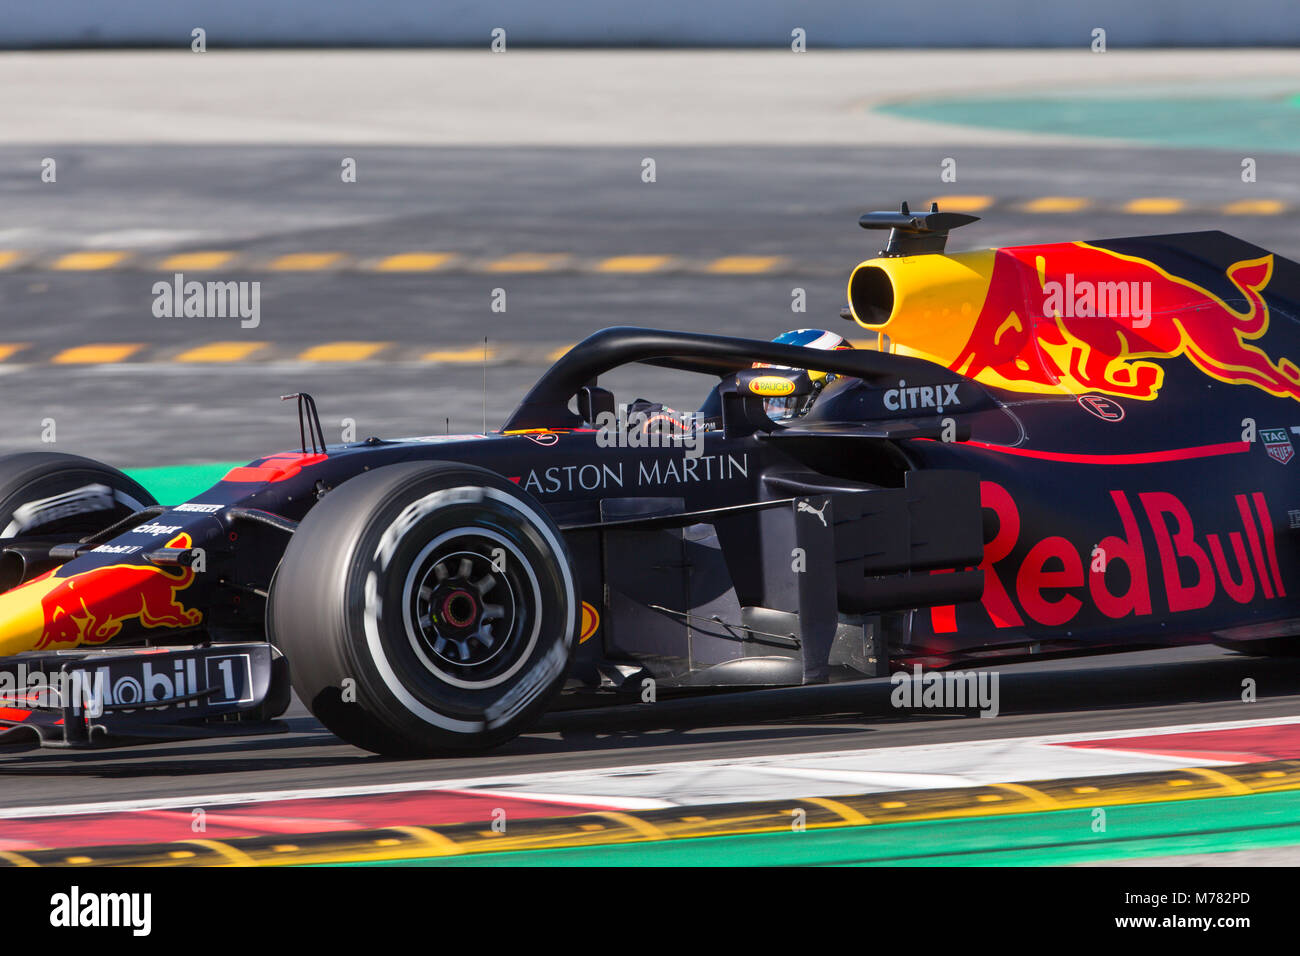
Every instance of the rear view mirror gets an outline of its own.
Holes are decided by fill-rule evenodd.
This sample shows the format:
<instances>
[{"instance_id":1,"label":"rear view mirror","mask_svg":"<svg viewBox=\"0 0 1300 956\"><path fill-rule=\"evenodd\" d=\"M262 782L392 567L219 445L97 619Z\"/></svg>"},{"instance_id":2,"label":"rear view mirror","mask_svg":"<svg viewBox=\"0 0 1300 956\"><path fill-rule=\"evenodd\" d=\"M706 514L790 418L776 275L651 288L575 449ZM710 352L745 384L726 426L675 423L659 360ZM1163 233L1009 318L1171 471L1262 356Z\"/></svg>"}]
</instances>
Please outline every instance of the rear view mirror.
<instances>
[{"instance_id":1,"label":"rear view mirror","mask_svg":"<svg viewBox=\"0 0 1300 956\"><path fill-rule=\"evenodd\" d=\"M587 424L595 424L603 412L613 416L616 410L615 397L611 391L596 385L589 385L581 388L577 394L577 407L580 415Z\"/></svg>"}]
</instances>

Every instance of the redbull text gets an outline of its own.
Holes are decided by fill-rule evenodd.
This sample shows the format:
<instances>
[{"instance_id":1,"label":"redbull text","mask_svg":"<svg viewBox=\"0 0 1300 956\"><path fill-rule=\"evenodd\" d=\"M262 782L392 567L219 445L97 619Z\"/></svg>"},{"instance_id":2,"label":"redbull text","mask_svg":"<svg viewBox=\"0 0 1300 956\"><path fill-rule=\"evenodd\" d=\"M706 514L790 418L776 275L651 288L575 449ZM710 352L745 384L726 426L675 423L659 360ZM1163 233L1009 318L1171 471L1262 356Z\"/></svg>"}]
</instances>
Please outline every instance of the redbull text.
<instances>
[{"instance_id":1,"label":"redbull text","mask_svg":"<svg viewBox=\"0 0 1300 956\"><path fill-rule=\"evenodd\" d=\"M1199 535L1189 510L1176 495L1166 492L1127 493L1118 489L1109 492L1121 533L1103 537L1097 544L1100 563L1062 536L1048 536L1023 551L1020 511L1011 495L999 483L981 482L981 503L996 516L997 532L984 548L985 589L980 605L997 629L1037 624L1054 628L1072 623L1087 603L1109 619L1164 612L1152 599L1155 593L1173 614L1207 608L1221 591L1239 605L1288 596L1280 571L1273 522L1262 492L1233 495L1233 507L1241 528L1224 536L1214 533ZM954 606L931 608L931 622L936 633L957 630ZM1143 523L1156 544L1155 555L1149 554L1143 535ZM1012 555L1025 553L1017 567Z\"/></svg>"}]
</instances>

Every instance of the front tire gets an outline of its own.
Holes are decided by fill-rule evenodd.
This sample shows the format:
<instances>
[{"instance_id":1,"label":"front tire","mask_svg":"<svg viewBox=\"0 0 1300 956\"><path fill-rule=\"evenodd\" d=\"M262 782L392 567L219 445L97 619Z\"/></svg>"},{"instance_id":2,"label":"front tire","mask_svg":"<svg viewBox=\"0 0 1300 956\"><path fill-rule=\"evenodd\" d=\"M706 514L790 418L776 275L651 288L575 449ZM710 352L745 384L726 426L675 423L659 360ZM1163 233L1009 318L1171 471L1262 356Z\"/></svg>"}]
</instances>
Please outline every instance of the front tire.
<instances>
[{"instance_id":1,"label":"front tire","mask_svg":"<svg viewBox=\"0 0 1300 956\"><path fill-rule=\"evenodd\" d=\"M24 452L0 456L0 548L39 542L71 542L103 530L144 508L156 505L155 499L143 486L115 468L82 456L50 452ZM60 563L19 557L12 550L0 557L0 592L11 588Z\"/></svg>"},{"instance_id":2,"label":"front tire","mask_svg":"<svg viewBox=\"0 0 1300 956\"><path fill-rule=\"evenodd\" d=\"M118 470L95 460L76 455L50 452L24 452L0 456L0 539L6 540L33 537L86 535L105 528L134 512L156 504L152 495L141 485Z\"/></svg>"},{"instance_id":3,"label":"front tire","mask_svg":"<svg viewBox=\"0 0 1300 956\"><path fill-rule=\"evenodd\" d=\"M289 660L294 689L325 726L346 741L380 754L406 756L484 750L516 736L539 715L562 685L581 608L564 542L556 526L531 497L497 474L466 464L421 462L388 466L352 479L330 493L306 515L289 543L268 597L268 631Z\"/></svg>"}]
</instances>

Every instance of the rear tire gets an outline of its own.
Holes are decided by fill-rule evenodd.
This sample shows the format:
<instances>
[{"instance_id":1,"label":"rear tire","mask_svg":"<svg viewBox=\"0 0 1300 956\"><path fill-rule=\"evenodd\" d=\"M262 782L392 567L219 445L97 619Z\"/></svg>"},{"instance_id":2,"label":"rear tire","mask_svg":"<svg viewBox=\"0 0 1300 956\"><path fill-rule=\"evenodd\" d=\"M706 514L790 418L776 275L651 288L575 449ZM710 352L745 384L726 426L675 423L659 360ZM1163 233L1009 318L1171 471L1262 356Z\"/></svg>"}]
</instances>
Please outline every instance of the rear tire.
<instances>
[{"instance_id":1,"label":"rear tire","mask_svg":"<svg viewBox=\"0 0 1300 956\"><path fill-rule=\"evenodd\" d=\"M115 468L85 457L62 453L27 452L0 456L0 547L32 540L73 541L104 529L137 511L158 503L144 487ZM41 565L27 566L20 560L15 562L0 562L0 590L5 590L40 572Z\"/></svg>"},{"instance_id":2,"label":"rear tire","mask_svg":"<svg viewBox=\"0 0 1300 956\"><path fill-rule=\"evenodd\" d=\"M561 534L544 510L517 486L493 472L465 464L420 462L388 466L352 479L330 493L307 514L290 541L272 585L268 603L268 633L288 658L294 690L326 727L349 743L385 755L410 756L483 750L516 736L539 715L561 687L575 637L581 606Z\"/></svg>"}]
</instances>

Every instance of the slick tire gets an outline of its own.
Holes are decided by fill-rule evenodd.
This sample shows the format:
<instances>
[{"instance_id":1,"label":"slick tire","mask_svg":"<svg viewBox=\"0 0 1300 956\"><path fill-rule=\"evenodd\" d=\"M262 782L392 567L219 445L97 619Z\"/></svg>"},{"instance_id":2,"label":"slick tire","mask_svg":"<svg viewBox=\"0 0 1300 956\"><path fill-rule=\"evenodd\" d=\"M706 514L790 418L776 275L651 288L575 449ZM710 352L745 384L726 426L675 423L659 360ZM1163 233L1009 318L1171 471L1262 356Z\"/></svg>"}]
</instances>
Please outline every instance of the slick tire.
<instances>
[{"instance_id":1,"label":"slick tire","mask_svg":"<svg viewBox=\"0 0 1300 956\"><path fill-rule=\"evenodd\" d=\"M349 743L386 756L417 756L485 750L516 736L541 713L562 685L579 623L581 606L563 537L544 510L515 484L487 470L457 463L425 462L386 466L347 481L310 510L293 535L277 571L268 602L268 634L287 657L294 689L323 725Z\"/></svg>"},{"instance_id":2,"label":"slick tire","mask_svg":"<svg viewBox=\"0 0 1300 956\"><path fill-rule=\"evenodd\" d=\"M158 503L144 487L118 470L88 458L64 453L30 452L0 456L0 545L30 539L73 541L106 528L134 512ZM0 560L0 591L13 587L40 569L24 566L21 560Z\"/></svg>"}]
</instances>

